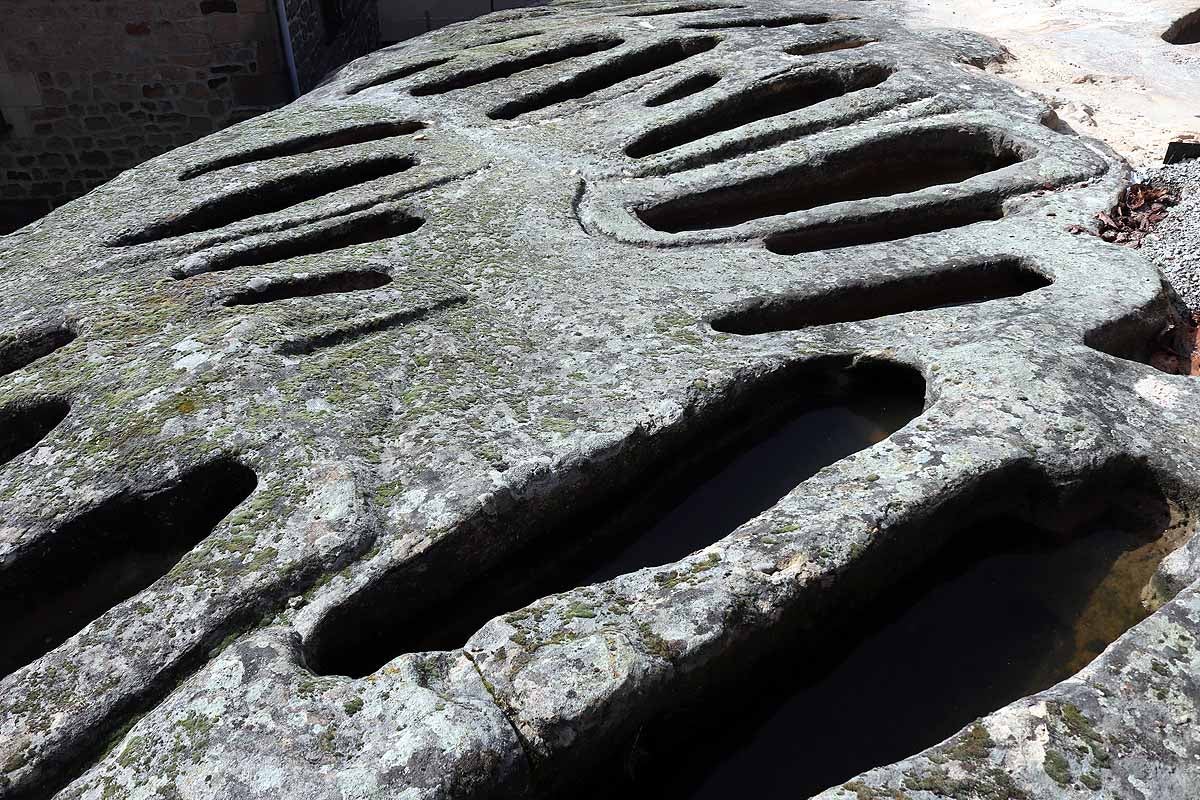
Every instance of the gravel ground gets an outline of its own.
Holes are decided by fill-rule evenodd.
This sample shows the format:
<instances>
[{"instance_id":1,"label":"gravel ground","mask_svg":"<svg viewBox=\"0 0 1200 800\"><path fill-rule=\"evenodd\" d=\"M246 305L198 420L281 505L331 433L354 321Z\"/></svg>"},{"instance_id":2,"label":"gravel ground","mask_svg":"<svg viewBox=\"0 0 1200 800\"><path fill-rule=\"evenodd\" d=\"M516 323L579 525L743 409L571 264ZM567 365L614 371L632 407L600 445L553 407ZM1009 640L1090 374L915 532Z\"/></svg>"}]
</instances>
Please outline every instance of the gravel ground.
<instances>
[{"instance_id":1,"label":"gravel ground","mask_svg":"<svg viewBox=\"0 0 1200 800\"><path fill-rule=\"evenodd\" d=\"M1200 158L1156 168L1140 176L1142 181L1158 187L1171 188L1179 193L1180 201L1150 235L1142 241L1142 252L1155 263L1195 318L1200 318Z\"/></svg>"}]
</instances>

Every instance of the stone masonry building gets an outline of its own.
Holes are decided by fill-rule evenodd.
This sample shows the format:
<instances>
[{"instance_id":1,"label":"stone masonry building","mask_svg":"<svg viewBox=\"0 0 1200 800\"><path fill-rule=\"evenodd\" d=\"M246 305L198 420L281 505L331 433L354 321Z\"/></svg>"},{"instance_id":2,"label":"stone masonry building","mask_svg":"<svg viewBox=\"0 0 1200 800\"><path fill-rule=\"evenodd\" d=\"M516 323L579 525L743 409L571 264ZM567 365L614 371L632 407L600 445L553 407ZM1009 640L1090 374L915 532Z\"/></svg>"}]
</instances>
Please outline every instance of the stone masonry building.
<instances>
[{"instance_id":1,"label":"stone masonry building","mask_svg":"<svg viewBox=\"0 0 1200 800\"><path fill-rule=\"evenodd\" d=\"M378 17L375 0L283 0L282 12L275 0L0 0L0 234L20 227L142 161L284 103L315 86L329 70L378 46Z\"/></svg>"}]
</instances>

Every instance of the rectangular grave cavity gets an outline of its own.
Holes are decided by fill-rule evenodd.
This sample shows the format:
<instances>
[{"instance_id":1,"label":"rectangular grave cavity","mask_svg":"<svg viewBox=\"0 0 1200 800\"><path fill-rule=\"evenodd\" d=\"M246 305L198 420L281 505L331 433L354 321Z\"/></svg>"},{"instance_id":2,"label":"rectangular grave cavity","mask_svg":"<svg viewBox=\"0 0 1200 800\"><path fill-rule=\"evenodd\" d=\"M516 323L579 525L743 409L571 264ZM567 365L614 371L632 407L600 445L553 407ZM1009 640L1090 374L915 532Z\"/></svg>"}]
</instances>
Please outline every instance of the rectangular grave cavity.
<instances>
[{"instance_id":1,"label":"rectangular grave cavity","mask_svg":"<svg viewBox=\"0 0 1200 800\"><path fill-rule=\"evenodd\" d=\"M801 13L797 14L760 17L748 17L724 20L714 20L689 23L683 27L692 29L703 30L741 28L773 28L797 25L816 25L825 24L835 20L852 20L852 17L836 17L826 14Z\"/></svg>"},{"instance_id":2,"label":"rectangular grave cavity","mask_svg":"<svg viewBox=\"0 0 1200 800\"><path fill-rule=\"evenodd\" d=\"M624 43L621 38L610 36L606 37L591 37L561 44L521 56L479 67L464 69L444 77L419 84L411 89L410 93L415 96L436 95L510 77L522 72L590 55L617 47Z\"/></svg>"},{"instance_id":3,"label":"rectangular grave cavity","mask_svg":"<svg viewBox=\"0 0 1200 800\"><path fill-rule=\"evenodd\" d=\"M1171 25L1162 35L1163 40L1174 45L1190 45L1200 43L1200 10L1196 10L1184 16Z\"/></svg>"},{"instance_id":4,"label":"rectangular grave cavity","mask_svg":"<svg viewBox=\"0 0 1200 800\"><path fill-rule=\"evenodd\" d=\"M364 124L329 132L306 135L274 144L250 149L213 160L184 172L180 176L180 180L188 180L218 170L280 157L312 153L334 148L371 142L413 134L425 128L425 123L410 121L390 121Z\"/></svg>"},{"instance_id":5,"label":"rectangular grave cavity","mask_svg":"<svg viewBox=\"0 0 1200 800\"><path fill-rule=\"evenodd\" d=\"M810 797L870 769L896 762L942 741L981 716L1070 677L1149 612L1140 599L1159 562L1188 535L1187 513L1143 466L1126 461L1083 476L1077 485L1057 485L1027 466L982 479L958 497L888 535L890 544L866 555L831 586L814 590L796 617L753 640L739 642L688 697L660 697L666 713L632 733L592 785L605 787L595 798L634 791L641 797L696 800L749 796L762 799Z\"/></svg>"},{"instance_id":6,"label":"rectangular grave cavity","mask_svg":"<svg viewBox=\"0 0 1200 800\"><path fill-rule=\"evenodd\" d=\"M0 570L0 603L6 612L0 616L0 640L6 644L0 652L0 676L6 675L50 652L114 606L135 595L159 579L253 491L258 481L253 471L231 459L221 459L193 469L169 485L149 490L127 490L72 518L56 530L45 533L29 550Z\"/></svg>"},{"instance_id":7,"label":"rectangular grave cavity","mask_svg":"<svg viewBox=\"0 0 1200 800\"><path fill-rule=\"evenodd\" d=\"M46 435L65 419L69 411L69 404L61 398L39 398L12 402L0 408L0 465L7 463L23 453L27 452L44 439Z\"/></svg>"},{"instance_id":8,"label":"rectangular grave cavity","mask_svg":"<svg viewBox=\"0 0 1200 800\"><path fill-rule=\"evenodd\" d=\"M489 118L507 120L570 100L581 99L632 78L648 74L712 49L721 41L717 36L697 36L692 38L677 39L661 42L636 50L620 53L606 62L582 70L551 85L531 92L515 100L503 104L488 112Z\"/></svg>"},{"instance_id":9,"label":"rectangular grave cavity","mask_svg":"<svg viewBox=\"0 0 1200 800\"><path fill-rule=\"evenodd\" d=\"M837 287L830 292L805 295L799 294L757 298L713 319L711 325L719 332L750 335L841 323L865 321L893 315L987 302L998 299L1018 296L1051 285L1051 280L1023 259L1005 257L994 259L982 259L876 282Z\"/></svg>"},{"instance_id":10,"label":"rectangular grave cavity","mask_svg":"<svg viewBox=\"0 0 1200 800\"><path fill-rule=\"evenodd\" d=\"M323 254L358 245L371 243L412 233L423 225L423 219L392 210L365 213L329 226L291 234L286 238L226 251L214 255L193 271L177 271L175 277L182 278L206 272L223 271L241 267L263 265L293 258Z\"/></svg>"},{"instance_id":11,"label":"rectangular grave cavity","mask_svg":"<svg viewBox=\"0 0 1200 800\"><path fill-rule=\"evenodd\" d=\"M879 85L892 74L889 68L868 64L783 74L746 90L721 98L706 109L652 129L627 145L625 153L635 159L660 153L709 136L763 120L801 110L822 102Z\"/></svg>"},{"instance_id":12,"label":"rectangular grave cavity","mask_svg":"<svg viewBox=\"0 0 1200 800\"><path fill-rule=\"evenodd\" d=\"M767 250L782 255L793 255L890 242L914 236L944 231L984 222L997 221L1004 218L1003 206L998 198L988 195L942 202L915 208L904 208L865 215L768 236L765 241Z\"/></svg>"},{"instance_id":13,"label":"rectangular grave cavity","mask_svg":"<svg viewBox=\"0 0 1200 800\"><path fill-rule=\"evenodd\" d=\"M347 94L352 95L371 88L397 81L442 65L452 61L453 57L442 57L403 65L387 71L364 82L347 89Z\"/></svg>"},{"instance_id":14,"label":"rectangular grave cavity","mask_svg":"<svg viewBox=\"0 0 1200 800\"><path fill-rule=\"evenodd\" d=\"M380 288L391 282L390 274L380 270L345 270L324 274L295 276L270 282L258 288L246 288L235 291L224 298L223 304L227 306L251 305L275 302L286 299L369 290Z\"/></svg>"},{"instance_id":15,"label":"rectangular grave cavity","mask_svg":"<svg viewBox=\"0 0 1200 800\"><path fill-rule=\"evenodd\" d=\"M637 216L652 229L670 233L731 227L750 221L845 202L903 194L937 186L954 184L1019 163L1023 156L1001 136L974 128L929 128L881 137L829 155L818 163L803 163L776 173L670 200L638 210Z\"/></svg>"},{"instance_id":16,"label":"rectangular grave cavity","mask_svg":"<svg viewBox=\"0 0 1200 800\"><path fill-rule=\"evenodd\" d=\"M153 223L143 230L118 237L109 246L124 246L158 241L187 234L206 231L287 209L308 201L371 181L401 173L415 166L416 160L410 156L387 154L324 167L308 172L292 174L263 183L242 187L161 222Z\"/></svg>"},{"instance_id":17,"label":"rectangular grave cavity","mask_svg":"<svg viewBox=\"0 0 1200 800\"><path fill-rule=\"evenodd\" d=\"M688 77L675 83L645 101L645 105L651 107L665 105L709 88L721 80L721 76L717 73L703 72Z\"/></svg>"},{"instance_id":18,"label":"rectangular grave cavity","mask_svg":"<svg viewBox=\"0 0 1200 800\"><path fill-rule=\"evenodd\" d=\"M719 10L731 10L745 8L740 5L729 5L709 3L692 3L690 4L681 4L649 9L630 13L623 15L632 18L690 13Z\"/></svg>"},{"instance_id":19,"label":"rectangular grave cavity","mask_svg":"<svg viewBox=\"0 0 1200 800\"><path fill-rule=\"evenodd\" d=\"M317 673L359 676L369 674L402 653L456 648L489 619L518 609L546 595L680 559L719 540L766 509L821 468L882 440L922 412L926 384L915 370L883 362L851 362L844 356L797 364L738 386L668 430L626 443L615 455L560 476L549 493L517 502L498 518L481 515L434 545L426 555L368 586L330 612L306 640L306 661Z\"/></svg>"},{"instance_id":20,"label":"rectangular grave cavity","mask_svg":"<svg viewBox=\"0 0 1200 800\"><path fill-rule=\"evenodd\" d=\"M807 56L852 49L856 49L876 42L877 40L861 36L846 36L837 38L810 43L793 45L786 48L784 52L790 55L801 56Z\"/></svg>"},{"instance_id":21,"label":"rectangular grave cavity","mask_svg":"<svg viewBox=\"0 0 1200 800\"><path fill-rule=\"evenodd\" d=\"M52 322L27 329L8 336L0 336L0 377L24 368L38 360L47 356L75 340L77 333L73 325L65 322Z\"/></svg>"}]
</instances>

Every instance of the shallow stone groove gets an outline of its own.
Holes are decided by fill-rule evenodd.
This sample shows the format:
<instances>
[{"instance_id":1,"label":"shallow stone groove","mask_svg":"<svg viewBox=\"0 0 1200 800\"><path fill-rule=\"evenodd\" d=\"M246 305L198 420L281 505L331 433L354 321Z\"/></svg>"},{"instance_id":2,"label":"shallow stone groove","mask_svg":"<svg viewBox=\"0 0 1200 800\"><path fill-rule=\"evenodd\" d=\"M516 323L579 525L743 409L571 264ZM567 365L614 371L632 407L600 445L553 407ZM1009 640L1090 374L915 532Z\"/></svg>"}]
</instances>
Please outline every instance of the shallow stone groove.
<instances>
[{"instance_id":1,"label":"shallow stone groove","mask_svg":"<svg viewBox=\"0 0 1200 800\"><path fill-rule=\"evenodd\" d=\"M422 321L437 313L467 302L469 298L464 294L455 296L424 306L377 314L341 325L311 332L285 340L276 347L276 351L285 355L307 355L323 349L343 344L368 335Z\"/></svg>"},{"instance_id":2,"label":"shallow stone groove","mask_svg":"<svg viewBox=\"0 0 1200 800\"><path fill-rule=\"evenodd\" d=\"M619 54L607 62L585 69L551 86L531 92L520 98L503 104L487 113L491 119L508 120L570 100L583 98L627 80L674 64L712 49L719 43L719 38L710 36L699 36L657 43L644 48Z\"/></svg>"},{"instance_id":3,"label":"shallow stone groove","mask_svg":"<svg viewBox=\"0 0 1200 800\"><path fill-rule=\"evenodd\" d=\"M788 73L747 90L721 98L706 109L654 128L631 142L626 148L626 154L636 159L660 153L709 136L773 117L804 109L816 104L879 85L891 75L891 69L874 65L859 65L851 68L846 68Z\"/></svg>"}]
</instances>

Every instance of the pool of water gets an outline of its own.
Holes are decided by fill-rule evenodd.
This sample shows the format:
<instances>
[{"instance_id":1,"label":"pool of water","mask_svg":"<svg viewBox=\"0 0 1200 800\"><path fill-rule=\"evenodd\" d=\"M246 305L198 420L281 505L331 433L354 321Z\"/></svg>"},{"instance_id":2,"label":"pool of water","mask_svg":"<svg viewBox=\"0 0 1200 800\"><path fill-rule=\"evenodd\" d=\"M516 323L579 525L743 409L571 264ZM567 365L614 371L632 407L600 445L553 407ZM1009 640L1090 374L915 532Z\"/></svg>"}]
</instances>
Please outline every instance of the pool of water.
<instances>
[{"instance_id":1,"label":"pool of water","mask_svg":"<svg viewBox=\"0 0 1200 800\"><path fill-rule=\"evenodd\" d=\"M747 679L692 707L682 707L642 731L626 748L605 793L628 791L658 798L804 798L841 783L868 769L894 762L942 741L978 717L1071 676L1148 613L1141 601L1142 590L1177 536L1165 501L1151 494L1124 493L1117 509L1067 532L1050 533L1014 518L994 517L961 529L939 555L869 606L835 638L773 654Z\"/></svg>"},{"instance_id":2,"label":"pool of water","mask_svg":"<svg viewBox=\"0 0 1200 800\"><path fill-rule=\"evenodd\" d=\"M772 506L822 468L881 441L920 412L920 403L907 396L881 393L855 398L845 404L810 410L795 417L740 454L663 511L658 521L603 559L583 577L583 583L599 582L645 567L671 563L714 543Z\"/></svg>"},{"instance_id":3,"label":"pool of water","mask_svg":"<svg viewBox=\"0 0 1200 800\"><path fill-rule=\"evenodd\" d=\"M457 648L491 618L521 608L544 596L609 579L641 568L674 562L723 538L771 506L814 473L848 455L879 442L922 412L925 388L920 376L904 368L878 365L834 370L815 381L808 397L802 385L777 397L779 405L750 404L706 438L695 436L687 453L675 453L623 497L599 508L573 510L570 518L524 550L437 604L436 611L415 621L409 605L382 624L366 623L367 614L395 601L380 593L336 625L328 625L309 652L309 662L323 674L366 675L402 653Z\"/></svg>"}]
</instances>

